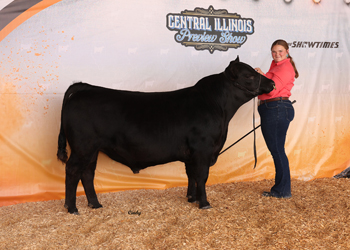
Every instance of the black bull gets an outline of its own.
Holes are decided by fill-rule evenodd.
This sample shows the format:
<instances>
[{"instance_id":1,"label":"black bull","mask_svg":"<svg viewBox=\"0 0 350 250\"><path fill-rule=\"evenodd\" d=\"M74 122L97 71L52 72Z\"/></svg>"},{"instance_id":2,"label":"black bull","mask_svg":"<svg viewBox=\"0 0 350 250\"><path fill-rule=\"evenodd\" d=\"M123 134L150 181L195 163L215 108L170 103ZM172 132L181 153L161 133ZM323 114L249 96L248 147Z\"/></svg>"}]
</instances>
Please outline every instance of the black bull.
<instances>
[{"instance_id":1,"label":"black bull","mask_svg":"<svg viewBox=\"0 0 350 250\"><path fill-rule=\"evenodd\" d=\"M129 167L135 173L150 166L176 161L184 162L188 179L187 197L189 202L199 202L199 208L211 208L207 198L205 188L210 166L214 165L225 142L227 135L229 122L239 107L257 95L270 92L274 87L274 82L256 72L252 67L239 61L238 57L221 73L208 76L198 81L194 86L174 91L166 92L145 93L107 89L82 83L77 83L70 86L64 96L61 118L61 127L58 142L57 158L66 164L66 190L65 205L69 213L79 214L76 205L76 192L78 183L81 179L86 194L89 206L93 208L102 207L97 198L93 183L98 155L99 151L103 152L112 159ZM68 160L66 148L66 141L70 144L71 153Z\"/></svg>"}]
</instances>

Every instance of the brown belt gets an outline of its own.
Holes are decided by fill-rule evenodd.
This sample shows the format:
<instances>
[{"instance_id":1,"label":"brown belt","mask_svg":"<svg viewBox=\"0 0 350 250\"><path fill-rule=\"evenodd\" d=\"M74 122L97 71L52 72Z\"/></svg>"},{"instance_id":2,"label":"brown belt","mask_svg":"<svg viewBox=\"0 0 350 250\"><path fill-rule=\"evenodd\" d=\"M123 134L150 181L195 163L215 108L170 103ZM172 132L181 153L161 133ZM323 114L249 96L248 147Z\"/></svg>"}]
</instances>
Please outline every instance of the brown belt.
<instances>
[{"instance_id":1,"label":"brown belt","mask_svg":"<svg viewBox=\"0 0 350 250\"><path fill-rule=\"evenodd\" d=\"M285 100L289 100L289 98L287 97L276 97L278 98L273 98L265 100L260 100L259 105L270 102L277 101Z\"/></svg>"}]
</instances>

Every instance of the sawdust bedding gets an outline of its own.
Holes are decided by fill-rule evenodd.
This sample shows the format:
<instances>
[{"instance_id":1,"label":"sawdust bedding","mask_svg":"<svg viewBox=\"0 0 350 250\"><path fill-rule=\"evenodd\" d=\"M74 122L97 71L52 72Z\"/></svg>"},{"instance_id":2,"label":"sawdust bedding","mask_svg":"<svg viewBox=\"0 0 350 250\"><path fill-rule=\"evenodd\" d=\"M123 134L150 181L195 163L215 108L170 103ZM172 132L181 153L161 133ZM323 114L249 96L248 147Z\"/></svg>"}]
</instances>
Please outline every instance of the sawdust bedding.
<instances>
[{"instance_id":1,"label":"sawdust bedding","mask_svg":"<svg viewBox=\"0 0 350 250\"><path fill-rule=\"evenodd\" d=\"M325 178L306 182L292 179L293 198L289 199L263 198L261 194L272 186L273 180L219 184L207 186L208 199L214 208L206 210L198 210L198 205L189 203L185 199L186 187L180 187L163 190L139 190L118 192L98 195L100 201L104 207L96 210L88 208L85 196L77 197L77 206L81 215L69 215L64 207L64 200L60 200L19 204L0 208L0 249L350 249L350 179Z\"/></svg>"}]
</instances>

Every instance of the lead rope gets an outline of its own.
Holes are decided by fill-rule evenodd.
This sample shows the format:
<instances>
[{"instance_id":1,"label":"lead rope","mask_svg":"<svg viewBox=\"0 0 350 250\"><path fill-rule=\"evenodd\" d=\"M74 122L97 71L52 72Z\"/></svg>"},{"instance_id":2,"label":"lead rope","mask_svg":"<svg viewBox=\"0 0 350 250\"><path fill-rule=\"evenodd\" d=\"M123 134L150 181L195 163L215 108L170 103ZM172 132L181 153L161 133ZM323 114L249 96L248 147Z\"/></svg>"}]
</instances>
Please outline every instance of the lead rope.
<instances>
[{"instance_id":1,"label":"lead rope","mask_svg":"<svg viewBox=\"0 0 350 250\"><path fill-rule=\"evenodd\" d=\"M232 144L224 150L223 151L219 153L219 155L223 154L225 152L236 144L243 139L253 132L254 132L254 150L255 160L255 164L254 169L256 166L257 160L256 153L255 136L256 138L255 131L255 130L259 128L260 126L261 128L261 123L259 126L255 127L255 122L253 122L253 124L254 129L250 131L238 140ZM295 100L290 103L293 104L297 101ZM255 117L253 112L253 121L255 120ZM254 109L255 107L255 103L254 104ZM255 109L252 111L255 112ZM255 98L254 101L255 102Z\"/></svg>"},{"instance_id":2,"label":"lead rope","mask_svg":"<svg viewBox=\"0 0 350 250\"><path fill-rule=\"evenodd\" d=\"M257 162L256 142L256 129L260 127L262 125L260 125L257 127L255 127L255 96L253 99L253 130L252 130L245 135L234 143L218 154L220 155L227 151L229 149L237 143L243 139L247 136L252 132L254 132L254 142L253 146L254 148L254 156L255 160L254 169L256 168Z\"/></svg>"},{"instance_id":3,"label":"lead rope","mask_svg":"<svg viewBox=\"0 0 350 250\"><path fill-rule=\"evenodd\" d=\"M256 99L254 96L253 103L253 122L254 138L254 156L255 160L254 169L256 168L257 163L257 159L256 144L256 134L255 119L255 107L256 109L255 100Z\"/></svg>"},{"instance_id":4,"label":"lead rope","mask_svg":"<svg viewBox=\"0 0 350 250\"><path fill-rule=\"evenodd\" d=\"M256 143L256 135L255 118L255 108L256 110L255 99L256 99L254 96L253 101L253 123L254 139L254 157L255 159L254 168L255 170L257 164L257 160ZM261 73L260 76L258 89L260 88L261 80Z\"/></svg>"}]
</instances>

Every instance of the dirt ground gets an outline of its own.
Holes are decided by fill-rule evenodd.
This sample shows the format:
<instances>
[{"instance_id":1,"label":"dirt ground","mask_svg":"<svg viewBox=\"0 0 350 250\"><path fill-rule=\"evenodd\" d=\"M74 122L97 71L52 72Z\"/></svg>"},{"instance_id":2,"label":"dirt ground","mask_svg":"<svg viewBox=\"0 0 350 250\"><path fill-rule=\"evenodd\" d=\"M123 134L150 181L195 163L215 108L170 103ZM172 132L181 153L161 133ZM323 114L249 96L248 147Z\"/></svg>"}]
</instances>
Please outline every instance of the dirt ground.
<instances>
[{"instance_id":1,"label":"dirt ground","mask_svg":"<svg viewBox=\"0 0 350 250\"><path fill-rule=\"evenodd\" d=\"M196 204L188 203L185 197L187 188L180 187L163 190L140 190L111 193L98 195L100 202L104 207L95 210L88 207L85 196L79 196L76 203L81 215L69 215L64 207L64 200L27 203L4 207L0 207L0 249L350 249L350 179L325 178L306 182L292 179L292 199L265 198L260 195L264 191L268 191L273 184L273 180L220 184L207 186L208 199L213 208L201 211Z\"/></svg>"}]
</instances>

